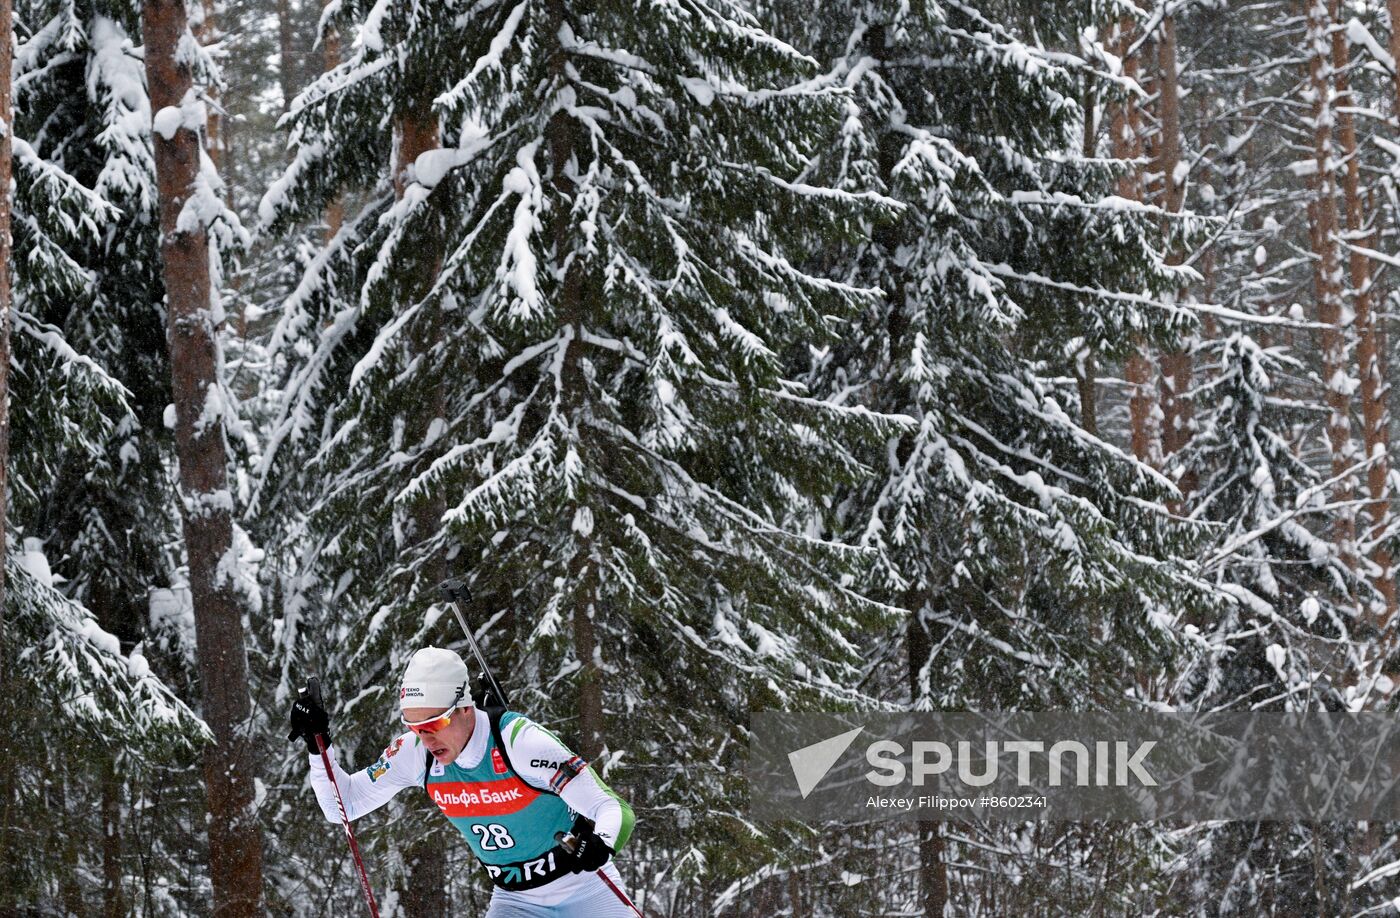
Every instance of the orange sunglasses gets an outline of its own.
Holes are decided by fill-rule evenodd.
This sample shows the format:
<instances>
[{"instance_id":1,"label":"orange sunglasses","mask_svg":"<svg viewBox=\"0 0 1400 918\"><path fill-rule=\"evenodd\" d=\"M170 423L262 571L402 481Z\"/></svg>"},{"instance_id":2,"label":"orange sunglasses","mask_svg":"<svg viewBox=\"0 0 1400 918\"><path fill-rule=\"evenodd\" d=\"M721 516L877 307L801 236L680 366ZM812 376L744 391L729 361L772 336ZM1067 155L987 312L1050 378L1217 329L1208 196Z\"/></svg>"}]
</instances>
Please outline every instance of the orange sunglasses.
<instances>
[{"instance_id":1,"label":"orange sunglasses","mask_svg":"<svg viewBox=\"0 0 1400 918\"><path fill-rule=\"evenodd\" d=\"M460 709L460 705L455 705L443 713L427 720L416 722L409 722L401 716L402 723L417 735L429 735L439 732L450 724L453 714Z\"/></svg>"}]
</instances>

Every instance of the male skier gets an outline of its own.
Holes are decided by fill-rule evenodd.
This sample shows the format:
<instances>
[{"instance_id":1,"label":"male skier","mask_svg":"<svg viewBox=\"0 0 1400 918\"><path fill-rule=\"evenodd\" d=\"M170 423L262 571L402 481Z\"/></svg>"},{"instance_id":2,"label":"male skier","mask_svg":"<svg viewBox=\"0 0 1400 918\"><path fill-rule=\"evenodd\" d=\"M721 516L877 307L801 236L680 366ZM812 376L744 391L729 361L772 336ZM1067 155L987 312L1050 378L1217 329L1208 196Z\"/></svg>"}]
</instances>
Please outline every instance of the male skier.
<instances>
[{"instance_id":1,"label":"male skier","mask_svg":"<svg viewBox=\"0 0 1400 918\"><path fill-rule=\"evenodd\" d=\"M547 730L516 712L476 708L468 691L468 667L456 652L427 646L414 654L405 671L400 692L401 717L408 731L394 740L371 766L348 775L338 763L333 745L327 750L348 818L353 820L383 805L403 788L421 787L462 834L496 886L485 918L636 918L637 913L594 872L601 869L621 891L621 879L609 859L628 839L634 823L633 811L584 762ZM311 784L327 820L341 822L335 795L314 739L319 733L330 746L329 714L306 692L291 707L291 739L302 737L310 754ZM557 832L571 833L578 843L572 852L555 840Z\"/></svg>"}]
</instances>

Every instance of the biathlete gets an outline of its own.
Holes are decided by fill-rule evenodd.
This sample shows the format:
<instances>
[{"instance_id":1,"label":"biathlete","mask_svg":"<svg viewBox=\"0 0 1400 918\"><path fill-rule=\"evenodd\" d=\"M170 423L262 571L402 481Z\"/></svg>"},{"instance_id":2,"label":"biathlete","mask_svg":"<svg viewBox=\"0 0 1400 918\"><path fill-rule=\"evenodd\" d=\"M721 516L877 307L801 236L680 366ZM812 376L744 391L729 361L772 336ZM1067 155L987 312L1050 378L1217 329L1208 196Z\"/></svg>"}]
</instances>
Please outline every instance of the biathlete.
<instances>
[{"instance_id":1,"label":"biathlete","mask_svg":"<svg viewBox=\"0 0 1400 918\"><path fill-rule=\"evenodd\" d=\"M310 754L311 784L326 819L341 823L335 792L321 761L315 737L323 737L349 820L377 809L404 788L420 787L457 828L496 886L485 918L636 918L638 913L623 898L621 879L610 859L628 840L635 822L632 808L601 781L597 773L549 731L520 714L494 707L476 707L468 690L469 670L458 653L428 646L416 652L405 670L399 695L402 721L409 730L394 740L374 763L349 775L339 766L329 732L329 716L318 700L304 692L291 708L291 739L303 738ZM601 869L617 891L594 874Z\"/></svg>"}]
</instances>

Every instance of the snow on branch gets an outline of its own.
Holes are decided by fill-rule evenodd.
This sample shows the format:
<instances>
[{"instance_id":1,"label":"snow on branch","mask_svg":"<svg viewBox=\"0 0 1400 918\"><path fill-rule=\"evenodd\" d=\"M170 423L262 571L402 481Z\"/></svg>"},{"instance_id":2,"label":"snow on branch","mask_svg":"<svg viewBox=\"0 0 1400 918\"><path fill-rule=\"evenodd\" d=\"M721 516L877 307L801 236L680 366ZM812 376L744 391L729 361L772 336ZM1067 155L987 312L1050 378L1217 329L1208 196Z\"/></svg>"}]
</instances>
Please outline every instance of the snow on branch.
<instances>
[{"instance_id":1,"label":"snow on branch","mask_svg":"<svg viewBox=\"0 0 1400 918\"><path fill-rule=\"evenodd\" d=\"M65 374L79 369L102 391L122 404L124 410L129 410L126 399L133 398L132 393L119 381L110 375L92 359L77 352L64 338L61 331L53 326L38 320L19 309L15 309L12 313L16 330L25 334L36 341L59 360Z\"/></svg>"},{"instance_id":2,"label":"snow on branch","mask_svg":"<svg viewBox=\"0 0 1400 918\"><path fill-rule=\"evenodd\" d=\"M46 195L55 201L80 205L72 216L56 206L54 210L62 220L66 230L76 239L84 233L96 240L100 234L100 228L119 216L119 210L62 169L40 157L30 144L22 138L15 135L12 139L13 154L16 166L29 173L35 186L43 188Z\"/></svg>"},{"instance_id":3,"label":"snow on branch","mask_svg":"<svg viewBox=\"0 0 1400 918\"><path fill-rule=\"evenodd\" d=\"M1179 314L1194 312L1216 316L1224 320L1303 329L1323 329L1332 327L1325 323L1297 320L1281 316L1256 315L1218 305L1195 302L1185 303L1169 303L1147 295L1093 288L1056 280L1030 271L1019 271L1004 263L992 265L978 263L989 272L1008 279L1049 287L1092 297L1147 306Z\"/></svg>"},{"instance_id":4,"label":"snow on branch","mask_svg":"<svg viewBox=\"0 0 1400 918\"><path fill-rule=\"evenodd\" d=\"M1310 505L1313 498L1335 486L1340 482L1363 471L1378 461L1382 456L1378 454L1353 465L1339 473L1300 492L1297 497L1294 508L1269 520L1252 530L1234 538L1201 564L1202 570L1208 571L1227 561L1243 547L1259 539L1301 514L1313 510ZM1358 506L1367 501L1353 501Z\"/></svg>"},{"instance_id":5,"label":"snow on branch","mask_svg":"<svg viewBox=\"0 0 1400 918\"><path fill-rule=\"evenodd\" d=\"M19 645L18 668L27 683L45 688L31 693L34 703L55 702L63 715L104 734L122 736L126 741L147 742L178 740L188 745L213 739L202 721L155 675L139 649L123 654L118 638L101 628L89 611L35 576L35 572L12 556L6 559L7 603L14 612L14 635Z\"/></svg>"}]
</instances>

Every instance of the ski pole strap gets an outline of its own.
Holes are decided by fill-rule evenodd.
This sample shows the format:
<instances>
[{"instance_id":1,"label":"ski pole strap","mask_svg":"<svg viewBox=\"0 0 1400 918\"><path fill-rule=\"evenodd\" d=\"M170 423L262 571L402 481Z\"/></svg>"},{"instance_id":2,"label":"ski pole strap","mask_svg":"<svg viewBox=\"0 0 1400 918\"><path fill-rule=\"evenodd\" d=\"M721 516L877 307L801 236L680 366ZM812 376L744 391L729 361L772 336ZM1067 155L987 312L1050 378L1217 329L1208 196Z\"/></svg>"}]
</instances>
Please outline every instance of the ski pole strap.
<instances>
[{"instance_id":1,"label":"ski pole strap","mask_svg":"<svg viewBox=\"0 0 1400 918\"><path fill-rule=\"evenodd\" d=\"M322 735L316 734L315 739L324 766L335 794L342 823L357 870L359 878L372 918L380 918L380 916L370 883L351 825L327 750L328 748Z\"/></svg>"}]
</instances>

